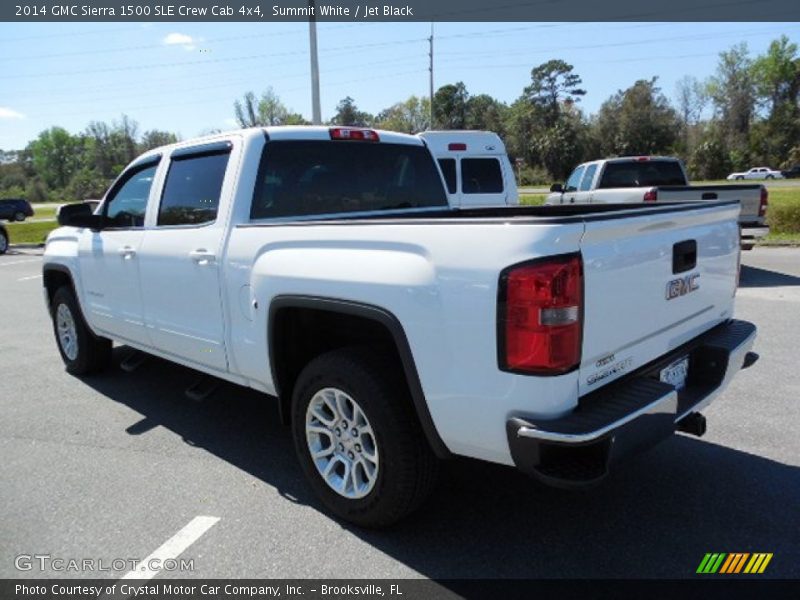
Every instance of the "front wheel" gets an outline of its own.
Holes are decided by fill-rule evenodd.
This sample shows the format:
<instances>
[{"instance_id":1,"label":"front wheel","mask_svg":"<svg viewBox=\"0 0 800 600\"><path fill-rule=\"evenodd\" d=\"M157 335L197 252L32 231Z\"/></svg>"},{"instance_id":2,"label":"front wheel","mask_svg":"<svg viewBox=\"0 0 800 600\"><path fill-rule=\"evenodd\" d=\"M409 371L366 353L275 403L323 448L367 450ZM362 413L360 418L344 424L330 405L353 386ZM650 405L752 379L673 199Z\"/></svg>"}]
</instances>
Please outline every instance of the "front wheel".
<instances>
[{"instance_id":1,"label":"front wheel","mask_svg":"<svg viewBox=\"0 0 800 600\"><path fill-rule=\"evenodd\" d=\"M8 242L8 238L4 230L0 228L0 255L7 253L9 243Z\"/></svg>"},{"instance_id":2,"label":"front wheel","mask_svg":"<svg viewBox=\"0 0 800 600\"><path fill-rule=\"evenodd\" d=\"M22 222L25 221L26 217L25 213L21 211L18 211L14 213L14 220L18 222Z\"/></svg>"},{"instance_id":3,"label":"front wheel","mask_svg":"<svg viewBox=\"0 0 800 600\"><path fill-rule=\"evenodd\" d=\"M68 286L62 286L54 294L51 308L54 331L59 351L68 372L74 375L85 375L100 371L109 365L111 358L112 342L108 339L96 336L90 330L83 317L72 289Z\"/></svg>"},{"instance_id":4,"label":"front wheel","mask_svg":"<svg viewBox=\"0 0 800 600\"><path fill-rule=\"evenodd\" d=\"M774 176L772 175L767 175L765 179L770 180L774 179Z\"/></svg>"},{"instance_id":5,"label":"front wheel","mask_svg":"<svg viewBox=\"0 0 800 600\"><path fill-rule=\"evenodd\" d=\"M734 179L738 180L742 180L745 178L742 176L738 176Z\"/></svg>"},{"instance_id":6,"label":"front wheel","mask_svg":"<svg viewBox=\"0 0 800 600\"><path fill-rule=\"evenodd\" d=\"M381 527L391 525L416 509L429 495L435 484L438 462L425 438L412 407L400 364L375 348L351 348L329 352L311 361L299 376L292 399L292 429L297 454L303 470L311 485L326 507L340 518L364 527Z\"/></svg>"}]
</instances>

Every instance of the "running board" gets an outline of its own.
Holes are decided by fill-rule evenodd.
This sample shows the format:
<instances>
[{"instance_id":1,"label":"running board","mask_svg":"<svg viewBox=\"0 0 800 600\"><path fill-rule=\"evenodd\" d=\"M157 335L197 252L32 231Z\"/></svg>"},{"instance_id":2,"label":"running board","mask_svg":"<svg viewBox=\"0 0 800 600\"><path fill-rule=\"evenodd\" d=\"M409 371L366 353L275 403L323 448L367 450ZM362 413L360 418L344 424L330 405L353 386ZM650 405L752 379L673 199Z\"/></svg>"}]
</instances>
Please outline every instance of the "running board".
<instances>
[{"instance_id":1,"label":"running board","mask_svg":"<svg viewBox=\"0 0 800 600\"><path fill-rule=\"evenodd\" d=\"M148 357L146 354L137 350L132 350L122 361L120 364L120 368L126 372L131 373L138 369L141 365L145 363Z\"/></svg>"},{"instance_id":2,"label":"running board","mask_svg":"<svg viewBox=\"0 0 800 600\"><path fill-rule=\"evenodd\" d=\"M204 377L199 380L186 389L185 394L188 398L196 402L200 402L203 401L209 397L219 388L220 380L209 377Z\"/></svg>"}]
</instances>

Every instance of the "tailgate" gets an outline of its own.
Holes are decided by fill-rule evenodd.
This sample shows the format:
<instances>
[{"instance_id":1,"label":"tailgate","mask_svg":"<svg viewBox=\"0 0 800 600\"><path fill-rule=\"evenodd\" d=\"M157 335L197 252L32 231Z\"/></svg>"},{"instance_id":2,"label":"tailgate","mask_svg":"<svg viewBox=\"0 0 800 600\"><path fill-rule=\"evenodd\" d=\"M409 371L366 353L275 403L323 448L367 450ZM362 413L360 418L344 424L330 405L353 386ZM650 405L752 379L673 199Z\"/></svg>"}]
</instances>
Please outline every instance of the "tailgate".
<instances>
[{"instance_id":1,"label":"tailgate","mask_svg":"<svg viewBox=\"0 0 800 600\"><path fill-rule=\"evenodd\" d=\"M738 200L741 205L741 217L747 219L759 217L761 190L763 186L759 184L737 184L735 185L698 186L674 187L664 187L658 189L658 201L721 201Z\"/></svg>"},{"instance_id":2,"label":"tailgate","mask_svg":"<svg viewBox=\"0 0 800 600\"><path fill-rule=\"evenodd\" d=\"M658 358L731 316L736 282L739 247L738 203L728 202L704 206L688 204L637 216L633 211L609 216L588 217L580 248L584 263L584 323L579 385L579 394L586 394Z\"/></svg>"}]
</instances>

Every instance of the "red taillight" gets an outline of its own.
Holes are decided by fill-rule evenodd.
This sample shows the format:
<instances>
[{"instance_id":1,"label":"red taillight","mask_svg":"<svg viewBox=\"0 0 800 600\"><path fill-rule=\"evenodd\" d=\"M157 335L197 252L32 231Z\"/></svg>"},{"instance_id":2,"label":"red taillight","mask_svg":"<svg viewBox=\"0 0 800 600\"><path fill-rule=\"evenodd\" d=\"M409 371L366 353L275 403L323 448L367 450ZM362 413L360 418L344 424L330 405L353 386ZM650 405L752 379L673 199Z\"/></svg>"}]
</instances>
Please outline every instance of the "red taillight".
<instances>
[{"instance_id":1,"label":"red taillight","mask_svg":"<svg viewBox=\"0 0 800 600\"><path fill-rule=\"evenodd\" d=\"M353 128L330 128L330 137L334 140L343 140L364 141L379 142L379 135L374 130Z\"/></svg>"},{"instance_id":2,"label":"red taillight","mask_svg":"<svg viewBox=\"0 0 800 600\"><path fill-rule=\"evenodd\" d=\"M448 146L448 150L451 151L466 151L468 146L464 143L450 143Z\"/></svg>"},{"instance_id":3,"label":"red taillight","mask_svg":"<svg viewBox=\"0 0 800 600\"><path fill-rule=\"evenodd\" d=\"M761 189L760 198L759 213L759 217L765 217L768 205L768 190L766 186L762 186Z\"/></svg>"},{"instance_id":4,"label":"red taillight","mask_svg":"<svg viewBox=\"0 0 800 600\"><path fill-rule=\"evenodd\" d=\"M577 367L580 360L582 327L583 277L580 254L570 254L546 259L509 268L501 275L499 295L499 365L502 370L545 375L554 375L567 372Z\"/></svg>"},{"instance_id":5,"label":"red taillight","mask_svg":"<svg viewBox=\"0 0 800 600\"><path fill-rule=\"evenodd\" d=\"M653 202L657 201L657 188L652 188L645 192L643 198L643 202Z\"/></svg>"}]
</instances>

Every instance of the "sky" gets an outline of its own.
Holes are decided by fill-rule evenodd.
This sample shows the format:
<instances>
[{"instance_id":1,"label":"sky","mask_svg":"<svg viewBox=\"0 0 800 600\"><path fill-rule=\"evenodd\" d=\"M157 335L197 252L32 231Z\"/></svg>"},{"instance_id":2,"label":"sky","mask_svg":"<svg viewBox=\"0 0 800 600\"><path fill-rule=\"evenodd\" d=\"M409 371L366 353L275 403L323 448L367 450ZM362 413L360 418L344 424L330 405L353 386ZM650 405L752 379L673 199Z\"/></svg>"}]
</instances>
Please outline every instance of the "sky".
<instances>
[{"instance_id":1,"label":"sky","mask_svg":"<svg viewBox=\"0 0 800 600\"><path fill-rule=\"evenodd\" d=\"M259 93L271 86L288 108L310 119L311 107L308 26L303 23L119 23L0 23L0 150L20 149L45 129L57 125L77 134L92 120L115 121L124 113L138 122L141 131L158 129L176 132L183 140L217 129L235 129L233 102L249 90ZM530 68L555 57L573 64L587 91L579 106L589 114L596 112L606 98L636 81L656 76L664 93L674 98L677 81L687 74L702 79L714 73L719 52L745 41L754 55L765 51L770 41L783 34L800 43L800 23L517 23L435 23L434 70L435 87L462 80L471 94L487 93L507 103L515 100L530 81ZM411 95L428 95L428 23L319 23L318 28L322 119L333 116L338 101L347 96L354 98L359 109L375 113Z\"/></svg>"}]
</instances>

